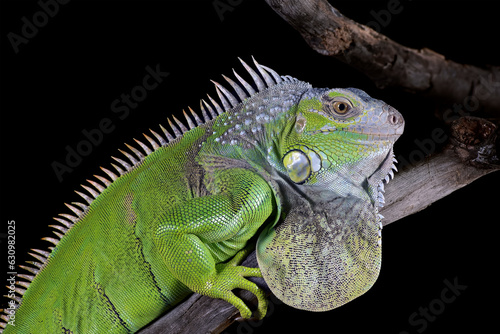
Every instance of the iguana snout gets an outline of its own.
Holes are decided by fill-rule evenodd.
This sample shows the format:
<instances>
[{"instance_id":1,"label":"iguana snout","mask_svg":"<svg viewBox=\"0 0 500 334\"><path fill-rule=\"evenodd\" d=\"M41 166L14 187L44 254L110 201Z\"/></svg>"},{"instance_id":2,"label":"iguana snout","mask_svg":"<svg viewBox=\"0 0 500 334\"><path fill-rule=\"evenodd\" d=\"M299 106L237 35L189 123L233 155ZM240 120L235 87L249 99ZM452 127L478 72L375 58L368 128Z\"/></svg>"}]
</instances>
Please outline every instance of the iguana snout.
<instances>
[{"instance_id":1,"label":"iguana snout","mask_svg":"<svg viewBox=\"0 0 500 334\"><path fill-rule=\"evenodd\" d=\"M394 108L387 104L383 106L383 110L387 112L388 116L388 123L389 123L393 125L398 126L399 131L395 132L400 135L403 133L404 127L404 120L401 114Z\"/></svg>"}]
</instances>

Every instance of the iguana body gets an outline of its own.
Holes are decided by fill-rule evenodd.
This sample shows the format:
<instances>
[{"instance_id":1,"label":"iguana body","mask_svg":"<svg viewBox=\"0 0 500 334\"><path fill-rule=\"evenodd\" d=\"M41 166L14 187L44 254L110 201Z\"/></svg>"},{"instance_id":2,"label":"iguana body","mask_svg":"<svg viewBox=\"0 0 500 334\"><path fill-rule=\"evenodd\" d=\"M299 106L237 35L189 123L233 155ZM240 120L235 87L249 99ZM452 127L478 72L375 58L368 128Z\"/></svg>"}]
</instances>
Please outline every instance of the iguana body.
<instances>
[{"instance_id":1,"label":"iguana body","mask_svg":"<svg viewBox=\"0 0 500 334\"><path fill-rule=\"evenodd\" d=\"M79 204L69 207L77 216L61 215L60 240L46 238L57 245L50 253L36 250L39 262L27 269L37 275L20 275L30 282L26 291L17 289L24 297L15 314L15 326L7 325L4 333L133 333L172 307L192 291L231 302L248 319L252 311L230 291L239 287L253 292L259 299L258 316L264 316L267 307L264 292L244 277L262 275L259 269L239 266L249 240L264 228L257 245L259 265L266 281L277 296L292 306L316 311L334 308L360 295L372 285L378 275L380 264L380 220L377 209L381 201L382 182L393 166L392 145L402 132L404 123L400 113L356 89L313 89L310 85L287 76L281 77L270 69L256 63L259 75L244 63L254 82L254 87L237 75L238 83L226 78L237 95L216 84L222 107L211 99L211 105L202 101L203 123L193 111L191 118L186 115L190 131L174 118L177 126L169 122L175 137L163 129L165 137L153 132L155 139L145 136L150 145L138 142L144 153L129 146L133 154L123 152L131 163L115 158L119 174L103 169L110 178L97 177L103 184L91 181L96 190L85 187L91 196L80 193L90 205Z\"/></svg>"}]
</instances>

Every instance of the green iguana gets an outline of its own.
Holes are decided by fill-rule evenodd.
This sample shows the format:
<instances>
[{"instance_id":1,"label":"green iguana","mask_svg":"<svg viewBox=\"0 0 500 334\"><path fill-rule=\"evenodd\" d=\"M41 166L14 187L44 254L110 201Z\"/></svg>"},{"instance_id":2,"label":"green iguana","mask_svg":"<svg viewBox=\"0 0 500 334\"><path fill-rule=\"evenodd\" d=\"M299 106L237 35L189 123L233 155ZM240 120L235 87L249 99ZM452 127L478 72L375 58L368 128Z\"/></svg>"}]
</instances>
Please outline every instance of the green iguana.
<instances>
[{"instance_id":1,"label":"green iguana","mask_svg":"<svg viewBox=\"0 0 500 334\"><path fill-rule=\"evenodd\" d=\"M289 76L281 76L271 69L255 62L256 71L241 61L253 81L251 85L235 72L236 81L226 77L230 90L214 81L220 104L210 97L210 102L200 101L203 119L190 109L190 116L184 112L189 129L174 117L168 120L173 135L161 126L164 136L152 131L152 136L144 135L148 144L135 140L142 150L127 145L131 152L121 151L129 161L114 157L113 171L100 167L108 177L98 176L83 188L89 193L77 192L87 203L66 204L75 215L63 214L55 218L61 225L55 225L57 238L44 238L54 244L50 252L33 249L36 261L24 267L31 274L20 274L15 290L17 294L9 293L16 310L11 320L7 309L2 317L3 333L131 333L137 331L178 303L191 292L225 300L235 306L244 318L250 318L253 311L231 292L237 288L248 290L258 297L257 317L264 317L268 303L263 290L245 277L263 277L273 293L284 302L297 308L314 311L331 310L366 292L377 279L381 262L381 218L377 210L384 202L384 186L394 174L393 144L403 132L404 120L400 113L382 101L373 99L359 89L319 89ZM247 268L239 265L248 253L250 239L257 239L257 257L260 268Z\"/></svg>"}]
</instances>

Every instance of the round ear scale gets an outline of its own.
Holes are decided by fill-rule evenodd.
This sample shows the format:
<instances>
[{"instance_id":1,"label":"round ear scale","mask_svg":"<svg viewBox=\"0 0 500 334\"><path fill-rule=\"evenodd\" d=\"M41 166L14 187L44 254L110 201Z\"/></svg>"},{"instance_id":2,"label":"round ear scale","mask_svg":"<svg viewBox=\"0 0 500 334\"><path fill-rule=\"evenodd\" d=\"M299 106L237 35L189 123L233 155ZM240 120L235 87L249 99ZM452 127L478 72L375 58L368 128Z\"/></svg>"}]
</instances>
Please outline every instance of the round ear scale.
<instances>
[{"instance_id":1,"label":"round ear scale","mask_svg":"<svg viewBox=\"0 0 500 334\"><path fill-rule=\"evenodd\" d=\"M306 181L310 177L311 173L311 164L307 155L303 152L299 150L290 150L283 158L283 163L291 180L295 183L300 184Z\"/></svg>"}]
</instances>

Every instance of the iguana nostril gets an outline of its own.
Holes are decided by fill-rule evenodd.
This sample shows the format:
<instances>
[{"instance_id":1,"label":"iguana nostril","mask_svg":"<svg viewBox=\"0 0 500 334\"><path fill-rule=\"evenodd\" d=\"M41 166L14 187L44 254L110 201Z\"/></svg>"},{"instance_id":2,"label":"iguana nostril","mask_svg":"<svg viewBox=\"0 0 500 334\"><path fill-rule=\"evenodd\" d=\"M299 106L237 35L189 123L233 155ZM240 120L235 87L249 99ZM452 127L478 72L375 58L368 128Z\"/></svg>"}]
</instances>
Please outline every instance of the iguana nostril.
<instances>
[{"instance_id":1,"label":"iguana nostril","mask_svg":"<svg viewBox=\"0 0 500 334\"><path fill-rule=\"evenodd\" d=\"M403 122L401 114L394 108L390 106L387 106L388 120L389 124L394 125L402 124Z\"/></svg>"}]
</instances>

